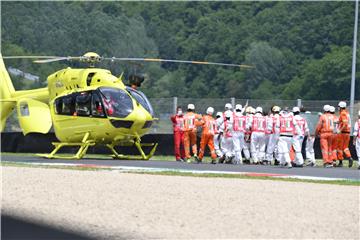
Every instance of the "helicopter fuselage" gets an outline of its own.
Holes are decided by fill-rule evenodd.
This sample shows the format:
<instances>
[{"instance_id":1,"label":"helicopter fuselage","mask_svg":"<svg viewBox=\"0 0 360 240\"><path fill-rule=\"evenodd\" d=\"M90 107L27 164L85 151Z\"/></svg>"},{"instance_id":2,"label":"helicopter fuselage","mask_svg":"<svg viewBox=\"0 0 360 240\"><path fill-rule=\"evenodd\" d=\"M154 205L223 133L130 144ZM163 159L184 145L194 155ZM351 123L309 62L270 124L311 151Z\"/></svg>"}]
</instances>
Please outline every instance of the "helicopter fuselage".
<instances>
[{"instance_id":1,"label":"helicopter fuselage","mask_svg":"<svg viewBox=\"0 0 360 240\"><path fill-rule=\"evenodd\" d=\"M153 114L151 106L145 95L140 92L124 85L121 78L114 77L108 70L95 68L77 69L66 68L48 76L49 102L53 125L56 136L61 142L80 142L86 133L89 133L89 139L102 144L118 142L127 142L148 132L153 122Z\"/></svg>"}]
</instances>

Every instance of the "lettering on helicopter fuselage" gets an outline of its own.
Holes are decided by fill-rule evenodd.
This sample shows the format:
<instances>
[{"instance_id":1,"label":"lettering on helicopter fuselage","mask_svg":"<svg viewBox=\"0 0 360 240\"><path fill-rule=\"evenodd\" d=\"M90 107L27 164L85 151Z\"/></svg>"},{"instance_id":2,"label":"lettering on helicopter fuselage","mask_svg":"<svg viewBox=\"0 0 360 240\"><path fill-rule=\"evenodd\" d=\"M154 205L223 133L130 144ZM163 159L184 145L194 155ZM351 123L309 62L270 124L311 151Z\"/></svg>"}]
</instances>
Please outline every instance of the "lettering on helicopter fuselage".
<instances>
[{"instance_id":1,"label":"lettering on helicopter fuselage","mask_svg":"<svg viewBox=\"0 0 360 240\"><path fill-rule=\"evenodd\" d=\"M62 88L64 86L61 81L56 81L55 83L55 87L58 88Z\"/></svg>"}]
</instances>

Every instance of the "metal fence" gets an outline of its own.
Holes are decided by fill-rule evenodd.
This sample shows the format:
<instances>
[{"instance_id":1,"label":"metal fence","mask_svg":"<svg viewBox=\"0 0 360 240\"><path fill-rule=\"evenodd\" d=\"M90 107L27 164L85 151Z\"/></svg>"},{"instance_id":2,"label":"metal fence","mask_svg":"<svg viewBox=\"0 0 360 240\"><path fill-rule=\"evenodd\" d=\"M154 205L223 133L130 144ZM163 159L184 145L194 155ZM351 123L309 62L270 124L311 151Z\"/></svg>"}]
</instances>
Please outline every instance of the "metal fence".
<instances>
[{"instance_id":1,"label":"metal fence","mask_svg":"<svg viewBox=\"0 0 360 240\"><path fill-rule=\"evenodd\" d=\"M224 107L226 103L230 103L234 106L237 104L245 105L248 100L248 106L261 106L266 113L273 105L277 105L283 108L286 107L292 108L294 106L304 107L302 108L306 111L311 111L312 115L317 116L318 112L322 112L323 105L328 104L333 106L337 106L339 101L328 100L330 101L322 100L303 100L299 99L293 100L278 100L274 99L268 100L252 99L246 100L248 99L224 98L218 99L210 98L212 99L200 98L180 98L175 97L171 98L151 98L149 99L154 109L156 120L151 129L150 133L172 133L172 125L170 120L170 116L175 113L176 107L179 106L183 107L184 112L188 104L191 103L195 105L197 113L204 114L209 106L213 107L216 111L224 111ZM15 112L9 117L5 130L8 132L21 131L17 119ZM360 109L360 101L355 101L354 107L353 111L354 115L352 119L352 128L354 122L357 118L357 114ZM313 126L316 122L317 118L312 116L313 121L308 124ZM349 102L347 102L348 106Z\"/></svg>"},{"instance_id":2,"label":"metal fence","mask_svg":"<svg viewBox=\"0 0 360 240\"><path fill-rule=\"evenodd\" d=\"M181 106L185 112L187 104L191 103L195 105L196 111L197 113L204 114L209 106L213 107L216 111L224 111L224 107L226 103L230 103L234 106L237 104L241 104L244 106L248 101L248 105L254 107L261 106L265 112L268 112L272 106L277 105L282 108L287 107L291 108L295 106L299 106L305 111L310 111L312 116L313 115L317 116L318 112L322 112L324 104L328 104L336 107L340 101L336 100L303 100L299 99L293 100L282 100L272 99L268 100L254 99L248 99L225 98L218 99L210 98L212 99L200 98L179 98L175 97L171 98L153 98L149 99L155 111L155 117L158 118L151 131L153 133L172 133L172 125L170 121L170 116L174 114L177 106ZM360 109L360 101L356 101L353 110L354 115L352 121L352 128L354 122L357 118L357 114ZM308 119L312 119L309 123L313 128L318 118L311 117ZM347 102L348 106L349 102Z\"/></svg>"}]
</instances>

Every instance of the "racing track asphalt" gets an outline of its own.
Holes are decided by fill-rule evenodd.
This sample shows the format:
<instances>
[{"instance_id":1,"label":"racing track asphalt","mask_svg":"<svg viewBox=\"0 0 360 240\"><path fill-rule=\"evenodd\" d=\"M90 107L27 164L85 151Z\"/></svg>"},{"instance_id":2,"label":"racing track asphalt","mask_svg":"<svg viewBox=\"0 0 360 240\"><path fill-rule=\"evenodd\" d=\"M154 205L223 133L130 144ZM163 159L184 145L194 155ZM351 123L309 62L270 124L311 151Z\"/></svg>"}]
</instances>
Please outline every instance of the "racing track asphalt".
<instances>
[{"instance_id":1,"label":"racing track asphalt","mask_svg":"<svg viewBox=\"0 0 360 240\"><path fill-rule=\"evenodd\" d=\"M122 160L89 159L75 160L45 159L40 157L5 155L1 155L1 161L33 163L57 163L78 164L82 164L94 166L123 167L155 168L174 170L207 171L234 172L277 174L293 175L315 177L336 178L348 179L360 181L360 171L355 168L350 169L346 167L340 168L306 167L302 168L294 168L290 169L277 166L247 165L215 164L217 165L209 164L190 164L181 162L169 161L158 161L154 160L146 161ZM156 155L152 158L156 159Z\"/></svg>"}]
</instances>

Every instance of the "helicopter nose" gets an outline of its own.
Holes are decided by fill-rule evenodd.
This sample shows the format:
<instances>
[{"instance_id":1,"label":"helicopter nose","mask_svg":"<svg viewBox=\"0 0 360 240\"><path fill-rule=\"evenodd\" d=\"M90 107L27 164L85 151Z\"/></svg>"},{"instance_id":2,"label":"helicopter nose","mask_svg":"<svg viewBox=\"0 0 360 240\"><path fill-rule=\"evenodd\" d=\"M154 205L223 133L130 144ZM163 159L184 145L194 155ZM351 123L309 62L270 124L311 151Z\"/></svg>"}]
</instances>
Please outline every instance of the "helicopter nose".
<instances>
[{"instance_id":1,"label":"helicopter nose","mask_svg":"<svg viewBox=\"0 0 360 240\"><path fill-rule=\"evenodd\" d=\"M135 114L135 118L134 118L135 120L133 125L133 129L135 130L143 128L144 125L146 121L147 120L146 115L144 111L138 109L138 110L134 112Z\"/></svg>"}]
</instances>

